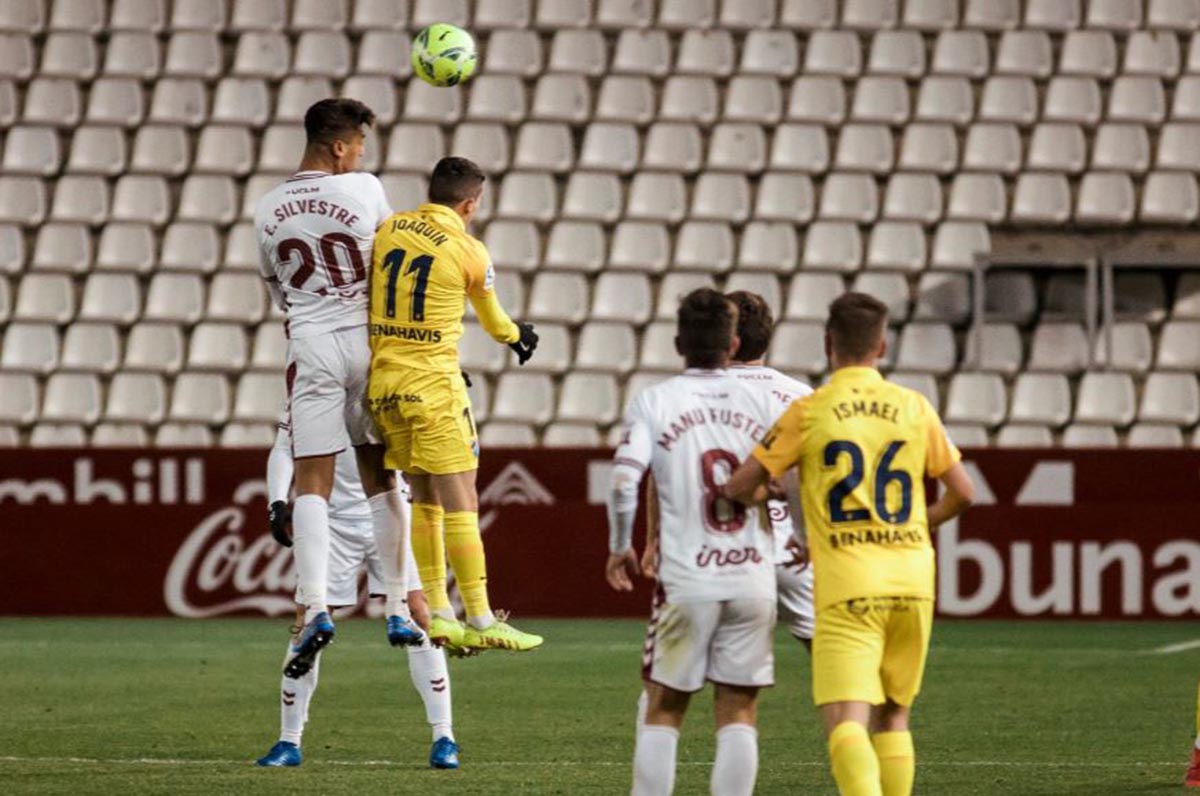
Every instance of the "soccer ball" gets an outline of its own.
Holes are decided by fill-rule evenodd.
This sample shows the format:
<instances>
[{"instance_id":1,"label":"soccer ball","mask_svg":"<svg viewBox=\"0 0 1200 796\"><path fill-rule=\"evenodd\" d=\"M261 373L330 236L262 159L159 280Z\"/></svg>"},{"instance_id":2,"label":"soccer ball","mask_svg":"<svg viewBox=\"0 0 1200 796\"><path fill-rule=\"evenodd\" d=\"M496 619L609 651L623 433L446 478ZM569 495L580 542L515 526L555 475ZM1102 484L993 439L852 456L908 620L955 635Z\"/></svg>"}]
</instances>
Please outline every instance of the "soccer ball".
<instances>
[{"instance_id":1,"label":"soccer ball","mask_svg":"<svg viewBox=\"0 0 1200 796\"><path fill-rule=\"evenodd\" d=\"M440 87L454 86L467 81L474 74L477 64L477 52L474 40L467 31L447 23L436 23L425 28L413 40L411 60L414 72L427 83Z\"/></svg>"}]
</instances>

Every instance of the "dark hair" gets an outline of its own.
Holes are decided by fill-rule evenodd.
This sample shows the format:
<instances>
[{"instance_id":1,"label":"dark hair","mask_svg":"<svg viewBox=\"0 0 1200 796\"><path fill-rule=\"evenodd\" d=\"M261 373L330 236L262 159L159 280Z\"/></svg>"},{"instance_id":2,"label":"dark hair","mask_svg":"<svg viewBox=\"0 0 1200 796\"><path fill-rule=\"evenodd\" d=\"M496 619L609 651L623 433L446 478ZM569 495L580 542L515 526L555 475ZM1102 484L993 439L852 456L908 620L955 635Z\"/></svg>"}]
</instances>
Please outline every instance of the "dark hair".
<instances>
[{"instance_id":1,"label":"dark hair","mask_svg":"<svg viewBox=\"0 0 1200 796\"><path fill-rule=\"evenodd\" d=\"M475 163L468 159L460 157L447 157L441 159L435 166L430 179L428 195L430 202L453 207L466 200L477 198L481 193L483 184L486 180L486 175Z\"/></svg>"},{"instance_id":2,"label":"dark hair","mask_svg":"<svg viewBox=\"0 0 1200 796\"><path fill-rule=\"evenodd\" d=\"M888 314L887 305L870 295L858 292L847 292L831 302L826 327L834 351L841 359L859 361L867 359L876 351L884 335Z\"/></svg>"},{"instance_id":3,"label":"dark hair","mask_svg":"<svg viewBox=\"0 0 1200 796\"><path fill-rule=\"evenodd\" d=\"M362 131L363 126L372 126L375 121L375 114L367 105L358 100L347 98L329 98L314 103L306 112L304 122L308 144L328 144Z\"/></svg>"},{"instance_id":4,"label":"dark hair","mask_svg":"<svg viewBox=\"0 0 1200 796\"><path fill-rule=\"evenodd\" d=\"M737 322L737 307L721 293L711 288L699 288L689 293L682 299L678 309L676 347L685 360L688 367L713 368L722 366L732 344Z\"/></svg>"},{"instance_id":5,"label":"dark hair","mask_svg":"<svg viewBox=\"0 0 1200 796\"><path fill-rule=\"evenodd\" d=\"M774 322L770 307L761 295L747 291L734 291L725 296L734 303L738 310L737 335L740 341L739 346L733 357L735 361L748 362L762 358L770 344L774 330Z\"/></svg>"}]
</instances>

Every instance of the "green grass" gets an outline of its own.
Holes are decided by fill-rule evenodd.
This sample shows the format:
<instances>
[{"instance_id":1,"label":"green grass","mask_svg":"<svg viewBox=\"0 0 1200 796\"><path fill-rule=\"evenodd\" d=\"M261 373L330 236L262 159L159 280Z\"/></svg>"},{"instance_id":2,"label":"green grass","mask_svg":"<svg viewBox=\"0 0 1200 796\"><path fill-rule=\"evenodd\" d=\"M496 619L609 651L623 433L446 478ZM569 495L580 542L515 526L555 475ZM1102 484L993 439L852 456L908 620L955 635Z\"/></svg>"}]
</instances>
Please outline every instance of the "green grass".
<instances>
[{"instance_id":1,"label":"green grass","mask_svg":"<svg viewBox=\"0 0 1200 796\"><path fill-rule=\"evenodd\" d=\"M4 674L0 748L0 779L6 793L296 793L627 794L642 628L639 622L527 621L520 624L548 636L546 648L530 655L491 654L451 665L457 735L463 746L464 768L457 772L431 772L424 767L429 739L419 700L409 684L404 655L384 646L381 625L360 619L340 622L338 643L326 653L305 744L306 764L298 770L258 770L249 764L277 738L279 677L287 620L32 620L0 619L0 669ZM1191 738L1200 649L1169 655L1144 655L1144 650L1200 636L1193 624L1036 624L939 622L915 725L919 794L1053 796L1182 793L1180 785ZM779 635L776 686L762 698L760 794L835 795L808 690L809 666L803 648ZM712 747L710 698L705 694L695 702L681 741L677 794L706 794Z\"/></svg>"}]
</instances>

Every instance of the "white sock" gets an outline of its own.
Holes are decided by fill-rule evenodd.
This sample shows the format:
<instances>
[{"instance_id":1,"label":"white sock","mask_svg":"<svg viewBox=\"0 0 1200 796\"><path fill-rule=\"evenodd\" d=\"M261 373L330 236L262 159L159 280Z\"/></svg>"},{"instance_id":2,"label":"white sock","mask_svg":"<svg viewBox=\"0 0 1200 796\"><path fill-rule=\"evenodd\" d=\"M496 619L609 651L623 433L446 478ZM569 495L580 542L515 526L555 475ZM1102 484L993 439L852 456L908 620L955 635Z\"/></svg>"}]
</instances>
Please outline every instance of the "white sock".
<instances>
[{"instance_id":1,"label":"white sock","mask_svg":"<svg viewBox=\"0 0 1200 796\"><path fill-rule=\"evenodd\" d=\"M723 726L717 731L715 760L711 776L711 796L751 796L754 790L758 766L757 730L752 725L735 723Z\"/></svg>"},{"instance_id":2,"label":"white sock","mask_svg":"<svg viewBox=\"0 0 1200 796\"><path fill-rule=\"evenodd\" d=\"M318 495L305 493L294 500L292 517L294 533L293 553L298 574L299 600L307 607L306 622L322 611L327 611L326 597L330 536L327 501Z\"/></svg>"},{"instance_id":3,"label":"white sock","mask_svg":"<svg viewBox=\"0 0 1200 796\"><path fill-rule=\"evenodd\" d=\"M375 539L381 562L387 591L385 613L389 616L396 615L408 618L410 614L406 599L408 588L406 582L406 566L409 553L409 535L411 531L411 509L401 495L398 488L369 497Z\"/></svg>"},{"instance_id":4,"label":"white sock","mask_svg":"<svg viewBox=\"0 0 1200 796\"><path fill-rule=\"evenodd\" d=\"M281 729L280 740L300 746L302 734L308 718L308 709L317 686L320 657L318 656L309 672L299 678L291 678L283 676L281 686ZM291 643L289 643L285 662L292 657Z\"/></svg>"},{"instance_id":5,"label":"white sock","mask_svg":"<svg viewBox=\"0 0 1200 796\"><path fill-rule=\"evenodd\" d=\"M426 637L421 645L407 647L410 676L413 684L424 703L428 722L432 729L433 741L445 736L453 740L451 694L447 663L443 650L431 644Z\"/></svg>"},{"instance_id":6,"label":"white sock","mask_svg":"<svg viewBox=\"0 0 1200 796\"><path fill-rule=\"evenodd\" d=\"M679 736L679 730L671 727L659 725L645 725L640 730L637 737L634 759L634 775L631 796L669 796L673 791L676 768L676 754Z\"/></svg>"}]
</instances>

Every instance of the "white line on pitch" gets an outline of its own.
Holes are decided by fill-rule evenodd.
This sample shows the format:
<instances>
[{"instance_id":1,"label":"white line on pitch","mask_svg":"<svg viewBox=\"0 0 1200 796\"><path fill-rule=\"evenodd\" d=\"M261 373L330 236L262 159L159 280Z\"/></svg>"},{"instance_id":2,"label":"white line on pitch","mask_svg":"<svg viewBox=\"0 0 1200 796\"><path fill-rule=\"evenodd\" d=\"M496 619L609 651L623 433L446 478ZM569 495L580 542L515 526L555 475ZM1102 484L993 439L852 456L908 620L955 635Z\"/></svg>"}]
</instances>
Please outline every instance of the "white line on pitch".
<instances>
[{"instance_id":1,"label":"white line on pitch","mask_svg":"<svg viewBox=\"0 0 1200 796\"><path fill-rule=\"evenodd\" d=\"M934 761L923 760L921 766L946 767L1062 768L1136 768L1178 766L1180 761L1128 762L1100 761ZM0 763L42 763L96 765L249 765L251 760L217 759L136 758L109 759L77 757L0 756ZM586 767L628 767L630 761L573 761L551 760L547 761L478 761L470 763L472 767L571 766ZM356 760L319 759L307 761L306 765L317 765L359 767L412 767L417 763L385 760ZM766 768L794 768L827 767L824 760L767 763ZM712 766L711 762L697 761L679 761L679 766Z\"/></svg>"},{"instance_id":2,"label":"white line on pitch","mask_svg":"<svg viewBox=\"0 0 1200 796\"><path fill-rule=\"evenodd\" d=\"M1200 648L1200 639L1195 639L1190 641L1180 642L1159 647L1145 651L1150 654L1160 654L1165 655L1174 654Z\"/></svg>"}]
</instances>

